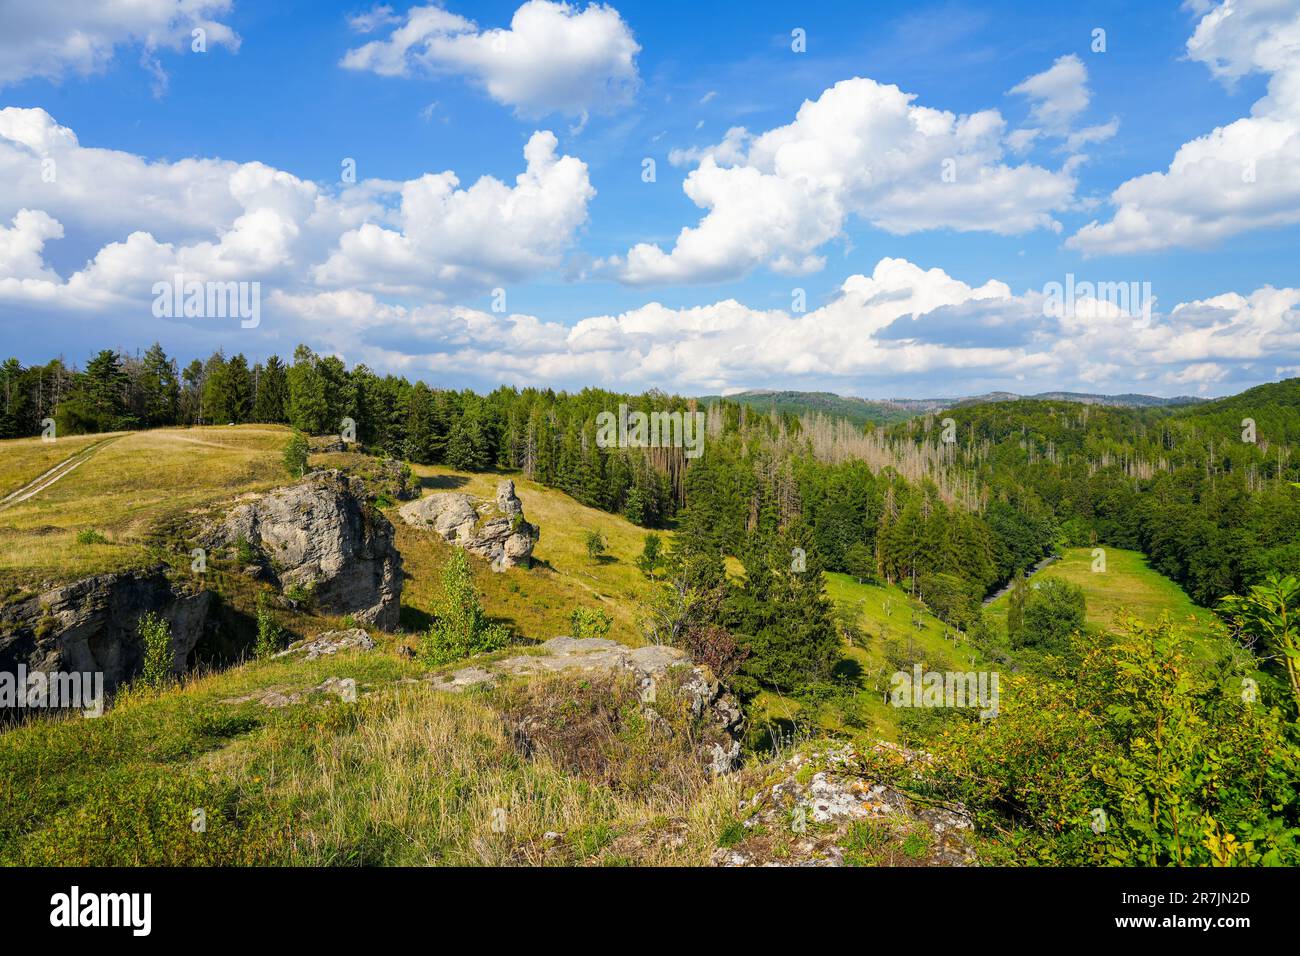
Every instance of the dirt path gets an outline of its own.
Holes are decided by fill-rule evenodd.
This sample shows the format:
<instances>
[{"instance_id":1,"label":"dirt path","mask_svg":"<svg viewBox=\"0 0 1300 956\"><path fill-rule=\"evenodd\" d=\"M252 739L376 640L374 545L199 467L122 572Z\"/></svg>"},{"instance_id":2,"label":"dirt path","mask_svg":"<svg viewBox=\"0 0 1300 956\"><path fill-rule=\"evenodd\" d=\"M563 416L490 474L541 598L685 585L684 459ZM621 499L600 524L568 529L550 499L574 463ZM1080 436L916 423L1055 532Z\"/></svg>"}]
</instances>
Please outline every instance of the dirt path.
<instances>
[{"instance_id":1,"label":"dirt path","mask_svg":"<svg viewBox=\"0 0 1300 956\"><path fill-rule=\"evenodd\" d=\"M1027 572L1026 578L1030 577L1059 559L1059 555L1051 555L1042 560ZM1013 583L1008 583L996 593L986 598L983 602L983 606L988 606L1011 590Z\"/></svg>"},{"instance_id":2,"label":"dirt path","mask_svg":"<svg viewBox=\"0 0 1300 956\"><path fill-rule=\"evenodd\" d=\"M65 477L107 445L123 437L118 435L97 442L85 448L56 465L32 481L0 499L0 512L30 498Z\"/></svg>"}]
</instances>

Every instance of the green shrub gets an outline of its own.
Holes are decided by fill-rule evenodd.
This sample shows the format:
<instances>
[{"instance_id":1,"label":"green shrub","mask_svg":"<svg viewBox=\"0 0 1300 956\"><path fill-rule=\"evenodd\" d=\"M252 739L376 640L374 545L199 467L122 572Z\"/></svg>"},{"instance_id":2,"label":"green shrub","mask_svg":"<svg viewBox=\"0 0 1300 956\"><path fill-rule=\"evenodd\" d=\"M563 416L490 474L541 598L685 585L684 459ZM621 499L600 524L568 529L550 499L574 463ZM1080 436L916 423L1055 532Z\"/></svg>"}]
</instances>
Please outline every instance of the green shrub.
<instances>
[{"instance_id":1,"label":"green shrub","mask_svg":"<svg viewBox=\"0 0 1300 956\"><path fill-rule=\"evenodd\" d=\"M283 463L290 476L296 478L302 477L306 473L310 448L307 438L301 431L295 431L283 451Z\"/></svg>"},{"instance_id":2,"label":"green shrub","mask_svg":"<svg viewBox=\"0 0 1300 956\"><path fill-rule=\"evenodd\" d=\"M1071 648L1071 636L1084 630L1086 619L1086 602L1082 588L1060 578L1048 577L1030 584L1025 591L1021 621L1018 630L1009 634L1013 648L1029 648L1043 654L1067 655Z\"/></svg>"},{"instance_id":3,"label":"green shrub","mask_svg":"<svg viewBox=\"0 0 1300 956\"><path fill-rule=\"evenodd\" d=\"M662 539L658 534L649 533L644 536L643 550L637 561L637 566L645 576L653 578L656 572L665 563L662 548Z\"/></svg>"},{"instance_id":4,"label":"green shrub","mask_svg":"<svg viewBox=\"0 0 1300 956\"><path fill-rule=\"evenodd\" d=\"M255 647L255 658L260 659L267 659L282 649L283 641L283 630L274 617L263 597L259 597L257 605L257 635Z\"/></svg>"},{"instance_id":5,"label":"green shrub","mask_svg":"<svg viewBox=\"0 0 1300 956\"><path fill-rule=\"evenodd\" d=\"M257 551L247 538L242 535L238 537L235 547L236 558L238 563L245 566L257 563L260 558Z\"/></svg>"},{"instance_id":6,"label":"green shrub","mask_svg":"<svg viewBox=\"0 0 1300 956\"><path fill-rule=\"evenodd\" d=\"M76 537L76 542L80 545L87 545L104 544L108 543L106 538L96 530L92 528L89 528L79 531Z\"/></svg>"},{"instance_id":7,"label":"green shrub","mask_svg":"<svg viewBox=\"0 0 1300 956\"><path fill-rule=\"evenodd\" d=\"M1009 843L1021 860L1058 865L1297 865L1300 861L1300 751L1293 727L1280 707L1242 698L1238 681L1220 679L1225 662L1197 662L1195 642L1165 620L1153 625L1130 620L1113 632L1088 641L1073 679L1052 682L1026 675L1004 676L997 719L951 723L929 745L937 768L932 780L947 797L964 802L988 831L1009 834Z\"/></svg>"},{"instance_id":8,"label":"green shrub","mask_svg":"<svg viewBox=\"0 0 1300 956\"><path fill-rule=\"evenodd\" d=\"M595 608L577 607L572 611L569 619L572 636L579 639L608 637L612 624L612 618L608 612L601 608Z\"/></svg>"},{"instance_id":9,"label":"green shrub","mask_svg":"<svg viewBox=\"0 0 1300 956\"><path fill-rule=\"evenodd\" d=\"M498 650L509 643L509 632L503 625L489 623L475 586L465 553L459 549L454 549L442 573L443 600L435 612L435 620L421 642L421 654L429 664L437 666L477 654Z\"/></svg>"},{"instance_id":10,"label":"green shrub","mask_svg":"<svg viewBox=\"0 0 1300 956\"><path fill-rule=\"evenodd\" d=\"M159 689L170 679L174 661L171 645L172 638L168 622L153 612L146 612L141 618L138 624L138 633L144 645L144 665L138 682L148 688Z\"/></svg>"}]
</instances>

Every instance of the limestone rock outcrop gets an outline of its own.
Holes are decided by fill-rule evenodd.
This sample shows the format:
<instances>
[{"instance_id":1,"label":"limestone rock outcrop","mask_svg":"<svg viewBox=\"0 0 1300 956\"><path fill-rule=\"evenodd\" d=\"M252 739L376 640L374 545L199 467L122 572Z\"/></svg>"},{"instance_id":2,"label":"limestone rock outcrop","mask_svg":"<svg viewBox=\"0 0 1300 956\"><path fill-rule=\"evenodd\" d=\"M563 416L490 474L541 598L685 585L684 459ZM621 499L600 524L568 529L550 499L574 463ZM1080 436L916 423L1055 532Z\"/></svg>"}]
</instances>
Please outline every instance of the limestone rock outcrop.
<instances>
[{"instance_id":1,"label":"limestone rock outcrop","mask_svg":"<svg viewBox=\"0 0 1300 956\"><path fill-rule=\"evenodd\" d=\"M168 623L172 635L173 669L177 674L187 669L189 656L201 638L216 600L214 593L172 583L161 566L93 576L35 594L0 608L0 671L15 672L20 663L30 671L56 672L103 672L105 689L110 691L137 675L142 669L145 650L137 631L141 616L152 611Z\"/></svg>"},{"instance_id":2,"label":"limestone rock outcrop","mask_svg":"<svg viewBox=\"0 0 1300 956\"><path fill-rule=\"evenodd\" d=\"M430 679L436 690L458 692L470 687L493 684L505 677L550 674L593 674L630 673L636 681L644 701L654 694L656 686L672 672L683 679L674 683L677 693L684 693L694 717L701 718L716 731L702 749L701 758L716 775L733 769L740 755L743 713L736 699L722 688L707 667L693 664L686 652L673 647L658 645L631 648L612 640L600 638L577 639L562 635L539 645L533 653L465 667ZM515 730L527 732L526 726Z\"/></svg>"},{"instance_id":3,"label":"limestone rock outcrop","mask_svg":"<svg viewBox=\"0 0 1300 956\"><path fill-rule=\"evenodd\" d=\"M250 547L258 554L279 587L309 590L317 607L326 613L352 614L358 621L387 631L397 628L402 584L402 561L393 541L394 529L386 517L366 502L363 482L338 471L326 471L312 474L296 484L276 490L234 508L207 539L212 546Z\"/></svg>"},{"instance_id":4,"label":"limestone rock outcrop","mask_svg":"<svg viewBox=\"0 0 1300 956\"><path fill-rule=\"evenodd\" d=\"M323 656L329 656L348 649L372 650L376 645L363 628L328 631L311 638L296 642L273 656L278 658L290 656L303 655L305 660L311 661Z\"/></svg>"},{"instance_id":5,"label":"limestone rock outcrop","mask_svg":"<svg viewBox=\"0 0 1300 956\"><path fill-rule=\"evenodd\" d=\"M503 480L498 484L496 497L491 501L480 501L467 494L456 492L435 493L404 505L399 512L403 520L411 526L431 529L448 541L489 560L493 570L499 572L515 566L529 567L533 548L539 536L539 529L524 519L522 503L516 494L513 480Z\"/></svg>"}]
</instances>

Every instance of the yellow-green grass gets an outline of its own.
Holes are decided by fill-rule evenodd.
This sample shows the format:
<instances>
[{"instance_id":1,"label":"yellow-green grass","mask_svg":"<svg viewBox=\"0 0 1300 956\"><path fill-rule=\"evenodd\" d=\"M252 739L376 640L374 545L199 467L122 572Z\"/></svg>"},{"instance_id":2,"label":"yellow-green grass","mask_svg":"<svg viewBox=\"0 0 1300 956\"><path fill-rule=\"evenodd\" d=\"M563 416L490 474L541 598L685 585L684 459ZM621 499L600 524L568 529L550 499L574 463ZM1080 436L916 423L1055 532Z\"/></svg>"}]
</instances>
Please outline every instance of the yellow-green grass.
<instances>
[{"instance_id":1,"label":"yellow-green grass","mask_svg":"<svg viewBox=\"0 0 1300 956\"><path fill-rule=\"evenodd\" d=\"M147 560L146 537L163 521L244 493L260 491L288 481L280 458L289 430L276 426L249 426L164 429L129 433L105 443L74 471L30 498L0 512L0 576L18 583L56 581L139 565ZM21 452L31 460L24 470L41 472L39 454L24 447ZM96 531L107 543L77 543L78 532ZM58 446L78 439L60 439Z\"/></svg>"},{"instance_id":2,"label":"yellow-green grass","mask_svg":"<svg viewBox=\"0 0 1300 956\"><path fill-rule=\"evenodd\" d=\"M1037 572L1030 581L1053 577L1063 579L1082 588L1085 595L1088 623L1107 629L1118 625L1124 614L1131 614L1144 622L1153 623L1167 614L1172 621L1199 635L1208 633L1215 618L1211 612L1196 605L1178 585L1150 567L1144 555L1139 552L1109 547L1104 549L1105 572L1093 572L1094 558L1091 548L1066 548L1060 559ZM1009 597L1003 595L986 607L986 614L999 633L1005 633Z\"/></svg>"},{"instance_id":3,"label":"yellow-green grass","mask_svg":"<svg viewBox=\"0 0 1300 956\"><path fill-rule=\"evenodd\" d=\"M541 529L533 555L533 566L494 573L482 559L470 559L487 614L508 623L516 637L540 640L571 633L569 617L577 606L605 609L613 620L610 637L631 644L643 643L637 622L656 586L635 567L648 532L616 515L585 506L565 494L515 475L459 472L444 467L415 465L412 469L427 493L458 491L483 498L494 498L497 482L508 477L514 481L527 520ZM451 549L435 533L405 526L394 507L387 512L398 528L397 541L407 575L402 604L417 611L407 618L418 625L420 612L431 612L441 598L440 573ZM608 550L595 561L586 552L586 535L590 530L602 534Z\"/></svg>"},{"instance_id":4,"label":"yellow-green grass","mask_svg":"<svg viewBox=\"0 0 1300 956\"><path fill-rule=\"evenodd\" d=\"M925 669L973 669L985 666L985 659L969 641L910 598L900 586L863 583L844 573L826 574L826 595L857 624L862 636L859 642L843 647L843 655L857 667L856 679L860 687L855 703L867 720L867 727L851 729L844 723L843 714L834 707L821 708L815 717L820 730L895 740L898 734L900 712L884 700L893 672L919 664ZM756 699L756 712L763 717L779 720L792 720L801 713L800 703L766 691ZM914 615L919 627L912 624Z\"/></svg>"},{"instance_id":5,"label":"yellow-green grass","mask_svg":"<svg viewBox=\"0 0 1300 956\"><path fill-rule=\"evenodd\" d=\"M112 705L99 719L42 719L0 735L0 864L158 865L281 864L293 865L586 863L704 864L734 817L742 782L736 778L711 780L702 766L698 778L636 792L617 791L582 779L544 758L520 756L499 713L481 693L444 694L416 679L422 668L397 657L394 640L382 638L378 649L306 661L300 658L253 662ZM273 711L256 702L226 703L269 686L304 695L299 702ZM355 679L360 698L354 703L307 692L330 676ZM202 810L206 828L196 833L194 810ZM543 838L548 830L564 835L558 842ZM671 824L673 839L657 839Z\"/></svg>"},{"instance_id":6,"label":"yellow-green grass","mask_svg":"<svg viewBox=\"0 0 1300 956\"><path fill-rule=\"evenodd\" d=\"M61 463L70 459L87 448L114 436L98 434L94 435L73 436L47 441L37 438L12 439L0 441L0 499L25 486Z\"/></svg>"}]
</instances>

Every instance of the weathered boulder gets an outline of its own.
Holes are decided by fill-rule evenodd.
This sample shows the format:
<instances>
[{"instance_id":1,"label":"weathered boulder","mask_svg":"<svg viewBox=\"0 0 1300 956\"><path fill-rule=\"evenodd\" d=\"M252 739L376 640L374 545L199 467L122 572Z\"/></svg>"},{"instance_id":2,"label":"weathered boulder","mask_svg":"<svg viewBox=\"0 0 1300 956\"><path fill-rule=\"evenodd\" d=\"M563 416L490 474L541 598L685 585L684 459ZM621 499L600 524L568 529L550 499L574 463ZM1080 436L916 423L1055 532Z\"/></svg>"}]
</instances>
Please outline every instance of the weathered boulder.
<instances>
[{"instance_id":1,"label":"weathered boulder","mask_svg":"<svg viewBox=\"0 0 1300 956\"><path fill-rule=\"evenodd\" d=\"M657 686L672 674L675 693L685 694L693 717L702 719L715 730L700 754L713 773L725 773L734 767L740 755L744 715L737 701L721 687L707 667L693 664L684 650L656 644L634 649L605 638L576 639L564 636L554 638L533 649L537 652L474 665L431 677L434 689L457 692L470 687L494 684L504 677L550 674L597 674L628 673L636 680L642 701L653 701ZM515 732L526 736L530 729L522 723Z\"/></svg>"},{"instance_id":2,"label":"weathered boulder","mask_svg":"<svg viewBox=\"0 0 1300 956\"><path fill-rule=\"evenodd\" d=\"M192 589L169 581L162 566L94 576L38 593L0 609L0 671L14 672L21 663L30 671L102 672L106 691L136 676L142 669L145 650L137 631L140 619L147 611L158 615L170 625L175 673L185 671L189 656L202 636L216 597L209 591Z\"/></svg>"},{"instance_id":3,"label":"weathered boulder","mask_svg":"<svg viewBox=\"0 0 1300 956\"><path fill-rule=\"evenodd\" d=\"M303 655L307 661L314 660L322 656L329 656L348 649L372 650L376 644L362 628L326 631L313 638L296 642L273 657L281 657Z\"/></svg>"},{"instance_id":4,"label":"weathered boulder","mask_svg":"<svg viewBox=\"0 0 1300 956\"><path fill-rule=\"evenodd\" d=\"M511 567L529 565L533 548L539 536L539 530L524 519L522 501L516 496L513 480L503 480L498 485L496 497L491 501L479 501L467 494L454 492L436 493L404 505L399 512L405 522L413 526L432 529L448 541L489 560L494 571L503 571Z\"/></svg>"},{"instance_id":5,"label":"weathered boulder","mask_svg":"<svg viewBox=\"0 0 1300 956\"><path fill-rule=\"evenodd\" d=\"M904 767L929 760L926 754L882 742L876 745L868 760L851 744L806 749L792 754L769 780L739 805L743 829L740 838L714 852L711 863L716 866L781 866L903 865L974 866L973 823L964 807L931 801L923 804L879 777L882 762Z\"/></svg>"},{"instance_id":6,"label":"weathered boulder","mask_svg":"<svg viewBox=\"0 0 1300 956\"><path fill-rule=\"evenodd\" d=\"M253 702L270 709L279 709L321 697L334 696L345 702L355 702L359 693L355 679L332 676L313 687L296 690L281 686L263 688L246 695L222 700L224 704L235 705Z\"/></svg>"},{"instance_id":7,"label":"weathered boulder","mask_svg":"<svg viewBox=\"0 0 1300 956\"><path fill-rule=\"evenodd\" d=\"M398 625L402 580L401 557L393 542L393 527L386 517L365 502L363 483L336 470L314 473L296 484L274 491L234 508L206 539L211 546L250 547L260 553L276 583L283 589L297 587L310 591L318 609L328 613L351 614L360 622L389 631Z\"/></svg>"}]
</instances>

